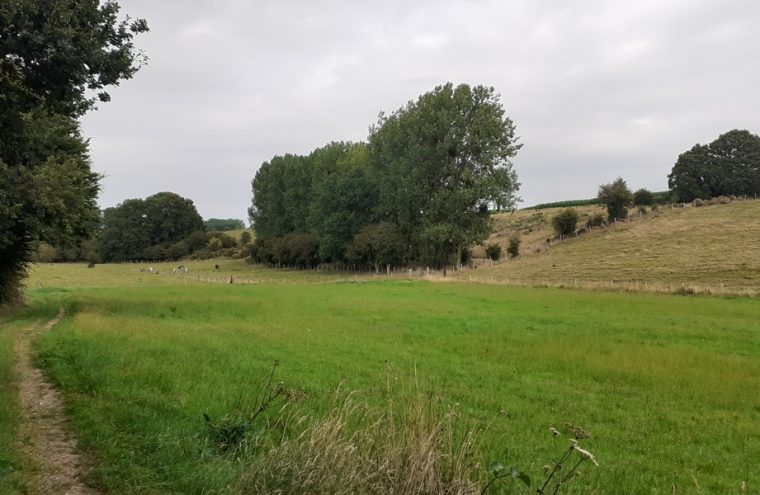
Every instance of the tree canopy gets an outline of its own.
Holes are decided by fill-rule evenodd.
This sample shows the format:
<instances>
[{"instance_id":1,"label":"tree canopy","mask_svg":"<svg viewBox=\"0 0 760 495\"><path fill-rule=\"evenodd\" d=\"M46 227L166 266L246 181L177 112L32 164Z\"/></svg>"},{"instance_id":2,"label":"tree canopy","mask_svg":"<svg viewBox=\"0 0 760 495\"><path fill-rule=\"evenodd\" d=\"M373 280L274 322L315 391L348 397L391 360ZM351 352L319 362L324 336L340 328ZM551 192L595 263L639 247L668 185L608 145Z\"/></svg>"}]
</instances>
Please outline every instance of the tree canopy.
<instances>
[{"instance_id":1,"label":"tree canopy","mask_svg":"<svg viewBox=\"0 0 760 495\"><path fill-rule=\"evenodd\" d=\"M610 184L600 185L598 194L598 198L606 207L608 214L608 219L611 221L618 219L625 219L628 215L628 207L633 203L633 194L628 187L626 182L623 178L618 178Z\"/></svg>"},{"instance_id":2,"label":"tree canopy","mask_svg":"<svg viewBox=\"0 0 760 495\"><path fill-rule=\"evenodd\" d=\"M449 83L434 89L389 115L382 115L370 131L368 143L332 143L305 156L289 155L277 156L262 165L252 182L253 200L249 215L257 235L255 253L269 253L273 244L267 240L295 233L311 233L318 242L319 259L323 261L346 261L371 265L387 260L428 263L443 266L459 258L457 254L471 244L484 241L490 232L490 208L513 208L519 183L510 161L519 149L514 124L506 115L493 88L463 85L455 86ZM393 237L382 250L377 236L384 234Z\"/></svg>"},{"instance_id":3,"label":"tree canopy","mask_svg":"<svg viewBox=\"0 0 760 495\"><path fill-rule=\"evenodd\" d=\"M733 130L719 136L716 140L707 145L698 144L680 155L668 177L669 186L678 201L691 201L698 198L707 199L723 195L755 195L760 193L760 137L745 130Z\"/></svg>"},{"instance_id":4,"label":"tree canopy","mask_svg":"<svg viewBox=\"0 0 760 495\"><path fill-rule=\"evenodd\" d=\"M379 180L380 211L383 219L396 223L414 249L410 256L445 266L456 253L473 242L482 242L490 232L489 205L501 208L513 206L516 200L515 193L519 186L511 161L521 146L517 141L514 124L506 115L493 88L463 84L455 87L448 83L422 95L390 115L381 117L371 131L369 141L372 165Z\"/></svg>"},{"instance_id":5,"label":"tree canopy","mask_svg":"<svg viewBox=\"0 0 760 495\"><path fill-rule=\"evenodd\" d=\"M119 261L164 258L163 254L158 256L159 251L151 248L155 246L162 246L166 248L189 237L195 232L204 230L205 226L192 201L171 192L161 192L144 199L128 199L117 206L104 210L103 223L99 241L99 254L104 261Z\"/></svg>"},{"instance_id":6,"label":"tree canopy","mask_svg":"<svg viewBox=\"0 0 760 495\"><path fill-rule=\"evenodd\" d=\"M76 119L95 106L96 102L109 100L107 88L131 77L139 68L143 60L133 44L134 36L148 30L143 19L119 20L119 5L115 2L80 1L46 2L19 0L0 3L0 150L0 260L0 305L19 299L21 282L31 255L31 244L41 239L58 244L76 243L90 236L100 218L95 201L99 188L98 175L92 172L86 141L81 135Z\"/></svg>"}]
</instances>

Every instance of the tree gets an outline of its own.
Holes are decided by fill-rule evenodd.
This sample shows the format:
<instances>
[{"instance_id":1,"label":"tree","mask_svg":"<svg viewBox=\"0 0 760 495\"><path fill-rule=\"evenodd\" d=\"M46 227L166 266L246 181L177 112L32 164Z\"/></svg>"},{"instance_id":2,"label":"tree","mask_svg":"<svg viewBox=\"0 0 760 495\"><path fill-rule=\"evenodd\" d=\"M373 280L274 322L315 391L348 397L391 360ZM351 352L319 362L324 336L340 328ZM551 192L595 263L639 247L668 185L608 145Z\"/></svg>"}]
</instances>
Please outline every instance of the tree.
<instances>
[{"instance_id":1,"label":"tree","mask_svg":"<svg viewBox=\"0 0 760 495\"><path fill-rule=\"evenodd\" d=\"M319 241L319 257L324 261L339 261L345 259L345 253L354 236L360 229L373 221L377 199L377 192L369 172L366 145L349 143L334 143L328 146L341 148L339 152L332 154L336 161L328 164L323 163L317 164L313 174L313 185L309 210L309 231L315 234Z\"/></svg>"},{"instance_id":2,"label":"tree","mask_svg":"<svg viewBox=\"0 0 760 495\"><path fill-rule=\"evenodd\" d=\"M164 248L190 237L196 232L203 230L205 226L192 201L170 192L161 192L144 199L129 199L117 206L104 210L102 230L100 235L99 252L102 259L108 261L119 261L149 259L157 260L166 257L173 257L178 251L177 247L171 251L154 248L158 246ZM204 236L202 240L194 238L189 240L187 245L189 250L198 244L202 247L206 246L208 238Z\"/></svg>"},{"instance_id":3,"label":"tree","mask_svg":"<svg viewBox=\"0 0 760 495\"><path fill-rule=\"evenodd\" d=\"M572 234L575 230L580 216L575 208L567 208L555 216L552 220L552 225L556 233L564 236Z\"/></svg>"},{"instance_id":4,"label":"tree","mask_svg":"<svg viewBox=\"0 0 760 495\"><path fill-rule=\"evenodd\" d=\"M654 194L650 191L644 188L641 188L634 193L633 198L633 204L636 206L651 206L654 204L655 200Z\"/></svg>"},{"instance_id":5,"label":"tree","mask_svg":"<svg viewBox=\"0 0 760 495\"><path fill-rule=\"evenodd\" d=\"M279 237L289 233L307 231L308 208L311 192L311 168L307 157L287 154L283 156L276 156L269 161L262 164L252 182L253 197L251 206L248 211L250 220L258 236L265 237Z\"/></svg>"},{"instance_id":6,"label":"tree","mask_svg":"<svg viewBox=\"0 0 760 495\"><path fill-rule=\"evenodd\" d=\"M376 125L372 127L369 139L370 158L379 187L379 213L381 218L396 224L411 247L408 257L429 260L444 267L452 261L460 259L459 253L470 244L484 241L490 233L489 204L504 208L512 206L516 200L515 193L519 187L511 161L521 146L517 142L514 124L505 114L498 95L493 88L448 83L420 96L389 116L381 115Z\"/></svg>"},{"instance_id":7,"label":"tree","mask_svg":"<svg viewBox=\"0 0 760 495\"><path fill-rule=\"evenodd\" d=\"M144 199L145 213L151 229L151 236L150 241L152 245L176 242L186 237L192 232L205 230L205 224L196 209L192 200L184 198L173 192L160 192Z\"/></svg>"},{"instance_id":8,"label":"tree","mask_svg":"<svg viewBox=\"0 0 760 495\"><path fill-rule=\"evenodd\" d=\"M598 198L606 207L608 214L608 219L611 221L618 219L623 219L627 217L628 209L633 200L633 196L626 183L622 178L618 178L613 183L600 185L598 194Z\"/></svg>"},{"instance_id":9,"label":"tree","mask_svg":"<svg viewBox=\"0 0 760 495\"><path fill-rule=\"evenodd\" d=\"M745 130L733 130L721 135L707 146L698 144L681 154L668 177L669 187L678 201L691 201L698 198L707 199L723 195L755 195L760 193L760 137Z\"/></svg>"},{"instance_id":10,"label":"tree","mask_svg":"<svg viewBox=\"0 0 760 495\"><path fill-rule=\"evenodd\" d=\"M146 249L151 246L151 228L148 223L143 200L139 199L128 199L116 207L108 208L103 212L103 225L100 237L98 250L101 258L106 261L125 261L142 259Z\"/></svg>"},{"instance_id":11,"label":"tree","mask_svg":"<svg viewBox=\"0 0 760 495\"><path fill-rule=\"evenodd\" d=\"M99 220L96 202L99 176L91 171L86 141L80 134L77 119L95 107L96 101L108 101L107 87L129 78L139 69L143 59L133 46L133 36L149 30L143 19L120 21L118 3L87 1L43 2L28 0L0 3L0 260L0 306L19 300L21 283L32 254L33 243L43 240L58 246L75 243L90 237Z\"/></svg>"},{"instance_id":12,"label":"tree","mask_svg":"<svg viewBox=\"0 0 760 495\"><path fill-rule=\"evenodd\" d=\"M347 252L347 258L349 262L367 266L374 266L375 270L379 272L379 267L385 265L400 265L404 259L404 254L407 250L406 243L400 231L396 225L389 222L381 222L366 226L355 235Z\"/></svg>"},{"instance_id":13,"label":"tree","mask_svg":"<svg viewBox=\"0 0 760 495\"><path fill-rule=\"evenodd\" d=\"M245 227L243 220L237 219L225 219L212 218L205 220L205 230L210 231L226 231L244 229Z\"/></svg>"}]
</instances>

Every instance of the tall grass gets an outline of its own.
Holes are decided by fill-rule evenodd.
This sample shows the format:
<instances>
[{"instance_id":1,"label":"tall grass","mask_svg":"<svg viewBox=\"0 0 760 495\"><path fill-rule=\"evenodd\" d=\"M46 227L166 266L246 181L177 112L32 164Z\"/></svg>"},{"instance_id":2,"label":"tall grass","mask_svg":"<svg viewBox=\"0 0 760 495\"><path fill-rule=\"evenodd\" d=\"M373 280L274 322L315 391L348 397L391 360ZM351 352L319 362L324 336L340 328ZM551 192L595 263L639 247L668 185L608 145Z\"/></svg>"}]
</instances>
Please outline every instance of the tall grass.
<instances>
[{"instance_id":1,"label":"tall grass","mask_svg":"<svg viewBox=\"0 0 760 495\"><path fill-rule=\"evenodd\" d=\"M481 474L477 455L479 432L473 425L457 429L455 423L462 418L456 410L443 410L431 395L424 395L418 390L408 399L389 387L386 410L379 411L370 407L353 393L345 394L338 391L327 414L317 419L306 415L296 419L295 433L281 438L280 442L256 456L239 485L241 493L301 494L310 493L328 493L338 495L361 494L409 494L474 495L480 493L481 486L478 479Z\"/></svg>"}]
</instances>

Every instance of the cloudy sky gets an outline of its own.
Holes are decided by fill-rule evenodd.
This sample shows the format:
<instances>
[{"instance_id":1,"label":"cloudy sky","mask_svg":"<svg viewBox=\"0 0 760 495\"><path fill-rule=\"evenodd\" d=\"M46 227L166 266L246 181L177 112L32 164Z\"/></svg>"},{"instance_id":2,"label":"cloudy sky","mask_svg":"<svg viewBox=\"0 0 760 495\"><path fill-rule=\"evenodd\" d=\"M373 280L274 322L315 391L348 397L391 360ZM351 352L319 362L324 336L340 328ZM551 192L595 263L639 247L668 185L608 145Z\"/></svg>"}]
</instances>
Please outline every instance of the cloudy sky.
<instances>
[{"instance_id":1,"label":"cloudy sky","mask_svg":"<svg viewBox=\"0 0 760 495\"><path fill-rule=\"evenodd\" d=\"M667 175L680 152L736 127L760 133L760 2L752 0L523 1L467 1L175 0L118 0L126 14L147 19L152 31L136 41L151 59L145 68L112 92L113 100L85 118L84 131L90 137L95 168L105 176L99 204L103 207L168 189L193 200L202 216L244 218L251 199L250 181L261 163L280 153L305 153L334 140L363 140L380 111L391 111L444 81L495 86L525 145L515 160L524 206L546 201L594 197L599 184L623 176L632 188L667 189Z\"/></svg>"}]
</instances>

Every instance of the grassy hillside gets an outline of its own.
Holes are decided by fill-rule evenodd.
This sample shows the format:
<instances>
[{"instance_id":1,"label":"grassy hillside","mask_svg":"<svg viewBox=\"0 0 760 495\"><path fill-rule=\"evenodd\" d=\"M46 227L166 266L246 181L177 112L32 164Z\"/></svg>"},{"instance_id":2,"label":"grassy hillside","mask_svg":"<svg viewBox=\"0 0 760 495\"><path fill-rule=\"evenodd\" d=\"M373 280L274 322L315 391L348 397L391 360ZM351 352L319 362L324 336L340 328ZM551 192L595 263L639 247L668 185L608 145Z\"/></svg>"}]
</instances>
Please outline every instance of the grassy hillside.
<instances>
[{"instance_id":1,"label":"grassy hillside","mask_svg":"<svg viewBox=\"0 0 760 495\"><path fill-rule=\"evenodd\" d=\"M633 220L593 231L585 235L548 245L546 239L553 236L550 219L562 209L535 211L529 210L495 216L495 232L490 241L506 245L508 237L518 231L523 239L520 257L491 265L486 262L476 270L460 273L460 277L488 280L591 286L595 285L606 286L616 283L618 287L672 290L695 285L698 290L708 288L715 292L757 292L760 288L760 201L752 200L697 208L691 207L676 209L664 208L659 212L640 217L635 213ZM583 214L582 223L589 214L601 211L601 207L588 206L577 209Z\"/></svg>"}]
</instances>

